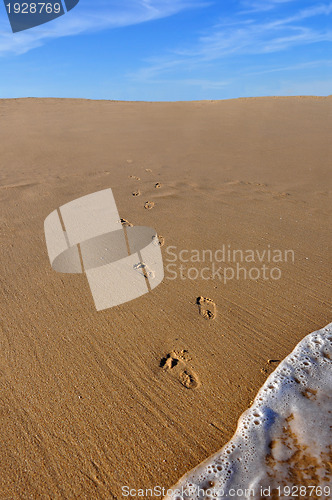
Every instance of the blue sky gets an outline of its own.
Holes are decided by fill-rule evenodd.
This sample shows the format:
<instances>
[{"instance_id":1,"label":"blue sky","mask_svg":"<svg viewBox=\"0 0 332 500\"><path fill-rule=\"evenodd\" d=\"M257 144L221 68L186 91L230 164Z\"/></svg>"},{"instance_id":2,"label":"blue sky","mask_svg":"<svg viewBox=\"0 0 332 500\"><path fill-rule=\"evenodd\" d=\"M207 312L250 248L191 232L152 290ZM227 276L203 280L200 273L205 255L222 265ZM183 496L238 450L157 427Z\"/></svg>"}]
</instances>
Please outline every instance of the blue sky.
<instances>
[{"instance_id":1,"label":"blue sky","mask_svg":"<svg viewBox=\"0 0 332 500\"><path fill-rule=\"evenodd\" d=\"M70 97L98 99L165 101L233 98L247 96L278 95L332 95L332 2L303 0L81 0L78 6L65 15L40 27L12 35L3 3L0 1L0 98L25 97Z\"/></svg>"}]
</instances>

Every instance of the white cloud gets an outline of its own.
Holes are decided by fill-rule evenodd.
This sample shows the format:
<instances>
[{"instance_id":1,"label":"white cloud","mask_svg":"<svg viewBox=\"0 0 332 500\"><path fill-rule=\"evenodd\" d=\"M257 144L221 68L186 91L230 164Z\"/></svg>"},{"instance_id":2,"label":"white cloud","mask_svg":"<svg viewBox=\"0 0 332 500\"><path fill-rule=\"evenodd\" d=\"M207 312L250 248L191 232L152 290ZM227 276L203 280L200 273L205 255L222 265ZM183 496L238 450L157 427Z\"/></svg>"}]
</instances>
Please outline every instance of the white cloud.
<instances>
[{"instance_id":1,"label":"white cloud","mask_svg":"<svg viewBox=\"0 0 332 500\"><path fill-rule=\"evenodd\" d=\"M278 73L282 72L282 73L290 71L291 72L316 68L332 68L332 59L325 59L321 60L308 61L301 63L296 63L291 65L276 67L272 67L258 70L254 70L244 73L243 76L254 76L272 73Z\"/></svg>"},{"instance_id":2,"label":"white cloud","mask_svg":"<svg viewBox=\"0 0 332 500\"><path fill-rule=\"evenodd\" d=\"M264 16L251 14L247 17L234 15L229 19L224 19L216 24L207 32L198 37L194 43L185 47L179 47L166 55L144 61L145 65L133 74L128 75L132 81L155 83L159 81L165 83L168 76L172 83L175 70L179 75L179 79L206 87L213 88L214 84L219 88L233 82L238 78L236 67L235 56L256 55L257 74L271 71L283 71L283 69L271 69L266 66L266 59L260 68L259 55L282 52L295 47L300 47L321 42L332 42L332 29L324 28L324 23L319 24L309 21L316 16L329 16L332 12L332 3L321 4L313 3L305 9L286 9L287 15L277 16L274 12L273 19L270 14L267 21ZM275 6L290 0L275 0L267 3ZM192 75L204 75L204 81L196 78ZM324 60L321 65L317 63L314 67L324 67ZM295 66L289 66L289 70L295 69ZM310 60L307 65L315 65ZM230 75L229 67L233 68ZM191 76L186 80L187 75Z\"/></svg>"},{"instance_id":3,"label":"white cloud","mask_svg":"<svg viewBox=\"0 0 332 500\"><path fill-rule=\"evenodd\" d=\"M294 15L265 22L251 18L234 25L234 21L230 24L228 20L215 26L208 34L200 37L194 48L177 50L175 55L190 58L197 58L208 61L218 60L233 54L259 54L277 52L297 46L311 44L319 42L332 42L332 29L317 29L304 24L304 20L321 15L329 16L332 12L332 3L328 4L314 5L313 7L301 10Z\"/></svg>"},{"instance_id":4,"label":"white cloud","mask_svg":"<svg viewBox=\"0 0 332 500\"><path fill-rule=\"evenodd\" d=\"M311 7L301 10L297 13L295 15L280 19L270 24L272 27L276 26L280 26L292 23L297 22L310 18L321 15L329 16L332 12L332 3L328 3L330 4L325 4L315 5Z\"/></svg>"},{"instance_id":5,"label":"white cloud","mask_svg":"<svg viewBox=\"0 0 332 500\"><path fill-rule=\"evenodd\" d=\"M275 93L279 95L304 95L323 96L327 96L331 95L332 83L332 79L320 80L313 80L315 79L303 82L295 81L282 81L280 86L276 89Z\"/></svg>"},{"instance_id":6,"label":"white cloud","mask_svg":"<svg viewBox=\"0 0 332 500\"><path fill-rule=\"evenodd\" d=\"M82 0L76 7L65 15L42 26L14 34L11 31L2 2L0 2L0 56L12 54L22 54L32 49L42 45L49 39L75 35L137 24L173 15L185 9L203 7L208 2L191 0L124 0L120 2L116 0Z\"/></svg>"},{"instance_id":7,"label":"white cloud","mask_svg":"<svg viewBox=\"0 0 332 500\"><path fill-rule=\"evenodd\" d=\"M259 12L264 12L272 10L278 7L283 4L284 4L296 1L294 0L253 0L255 1L249 0L243 0L242 5L247 10L244 10L239 13L243 14Z\"/></svg>"}]
</instances>

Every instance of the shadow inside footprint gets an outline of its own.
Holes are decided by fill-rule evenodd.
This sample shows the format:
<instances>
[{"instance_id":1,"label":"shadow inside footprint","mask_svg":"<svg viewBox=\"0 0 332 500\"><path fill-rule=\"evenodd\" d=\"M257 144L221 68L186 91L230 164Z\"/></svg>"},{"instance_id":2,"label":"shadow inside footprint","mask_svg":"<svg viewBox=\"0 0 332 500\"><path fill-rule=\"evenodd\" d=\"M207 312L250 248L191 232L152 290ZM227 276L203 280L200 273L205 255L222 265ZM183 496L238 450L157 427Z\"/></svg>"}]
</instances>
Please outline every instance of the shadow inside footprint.
<instances>
[{"instance_id":1,"label":"shadow inside footprint","mask_svg":"<svg viewBox=\"0 0 332 500\"><path fill-rule=\"evenodd\" d=\"M128 221L128 220L121 218L120 221L123 226L128 227L133 227L133 224Z\"/></svg>"},{"instance_id":2,"label":"shadow inside footprint","mask_svg":"<svg viewBox=\"0 0 332 500\"><path fill-rule=\"evenodd\" d=\"M155 235L152 237L152 241L155 246L163 246L165 242L165 240L163 236L159 235Z\"/></svg>"},{"instance_id":3,"label":"shadow inside footprint","mask_svg":"<svg viewBox=\"0 0 332 500\"><path fill-rule=\"evenodd\" d=\"M181 351L173 351L163 358L161 360L159 366L169 373L174 377L185 387L189 389L193 389L197 388L200 384L199 379L188 363L191 359L186 349Z\"/></svg>"},{"instance_id":4,"label":"shadow inside footprint","mask_svg":"<svg viewBox=\"0 0 332 500\"><path fill-rule=\"evenodd\" d=\"M144 208L148 210L151 210L155 205L156 204L152 201L148 201L144 204Z\"/></svg>"},{"instance_id":5,"label":"shadow inside footprint","mask_svg":"<svg viewBox=\"0 0 332 500\"><path fill-rule=\"evenodd\" d=\"M180 381L182 385L189 389L194 389L198 386L198 382L192 373L191 374L188 370L184 370L180 375Z\"/></svg>"},{"instance_id":6,"label":"shadow inside footprint","mask_svg":"<svg viewBox=\"0 0 332 500\"><path fill-rule=\"evenodd\" d=\"M170 354L168 354L167 357L163 358L160 363L160 367L162 367L168 369L174 368L178 363L178 360L173 358L172 358Z\"/></svg>"}]
</instances>

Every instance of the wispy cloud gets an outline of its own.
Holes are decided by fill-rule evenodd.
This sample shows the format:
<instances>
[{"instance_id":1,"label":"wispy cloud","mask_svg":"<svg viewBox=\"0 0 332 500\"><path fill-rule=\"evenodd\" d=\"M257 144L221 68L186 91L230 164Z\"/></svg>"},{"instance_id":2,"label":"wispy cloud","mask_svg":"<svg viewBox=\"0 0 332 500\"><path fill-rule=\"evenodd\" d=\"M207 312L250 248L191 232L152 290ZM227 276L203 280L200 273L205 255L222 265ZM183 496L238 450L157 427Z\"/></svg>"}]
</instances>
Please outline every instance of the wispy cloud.
<instances>
[{"instance_id":1,"label":"wispy cloud","mask_svg":"<svg viewBox=\"0 0 332 500\"><path fill-rule=\"evenodd\" d=\"M271 27L278 26L286 25L292 23L297 22L317 16L323 15L328 16L332 13L332 2L328 4L315 5L299 11L295 14L291 16L274 21L276 22L271 23Z\"/></svg>"},{"instance_id":2,"label":"wispy cloud","mask_svg":"<svg viewBox=\"0 0 332 500\"><path fill-rule=\"evenodd\" d=\"M272 73L279 73L292 72L302 70L318 68L332 68L332 59L320 59L322 60L307 61L307 62L291 64L292 65L285 65L277 67L273 67L257 70L248 71L242 75L246 77L251 76L255 76L267 74Z\"/></svg>"},{"instance_id":3,"label":"wispy cloud","mask_svg":"<svg viewBox=\"0 0 332 500\"><path fill-rule=\"evenodd\" d=\"M120 2L116 0L95 0L87 2L82 0L75 9L63 16L42 26L12 35L2 2L0 2L0 56L25 53L34 48L41 46L50 39L69 36L138 24L170 16L186 9L203 7L207 5L206 1L184 0L124 0Z\"/></svg>"},{"instance_id":4,"label":"wispy cloud","mask_svg":"<svg viewBox=\"0 0 332 500\"><path fill-rule=\"evenodd\" d=\"M231 18L224 18L209 29L202 33L189 45L175 48L166 55L156 58L146 60L144 65L134 74L127 75L132 79L141 82L151 83L173 81L175 71L179 72L179 80L184 81L189 85L199 85L203 88L222 88L228 85L232 85L239 78L245 78L245 72L249 75L277 72L303 70L310 68L331 68L331 61L306 61L302 59L301 63L297 61L292 64L278 68L269 66L265 59L260 65L260 58L267 54L280 53L298 47L302 47L321 42L332 42L332 31L324 21L316 23L314 18L321 16L328 18L332 13L332 2L318 4L313 2L306 8L294 8L295 0L264 0L264 6L268 5L270 10L275 9L274 13L265 14L266 8L259 2L240 2L237 9ZM247 70L239 66L239 72L236 68L237 57L240 62L243 56L254 56L256 71L250 71L250 61ZM251 7L250 15L242 16L242 6ZM204 79L194 78L195 74L204 74ZM285 9L281 5L286 3L293 4Z\"/></svg>"},{"instance_id":5,"label":"wispy cloud","mask_svg":"<svg viewBox=\"0 0 332 500\"><path fill-rule=\"evenodd\" d=\"M285 17L278 17L273 20L266 21L259 18L240 19L238 23L233 20L226 19L210 29L208 34L202 34L191 47L178 48L173 50L173 58L169 55L163 58L149 60L147 66L139 70L135 75L140 79L156 78L158 74L164 74L171 71L176 67L186 67L215 61L224 61L228 56L243 55L256 55L284 51L291 48L321 42L332 42L332 29L321 29L306 25L304 21L317 16L329 16L332 12L332 3L316 5L304 9L300 9L293 14ZM273 0L273 5L280 4L290 0Z\"/></svg>"},{"instance_id":6,"label":"wispy cloud","mask_svg":"<svg viewBox=\"0 0 332 500\"><path fill-rule=\"evenodd\" d=\"M331 79L331 61L323 56L328 43L332 42L332 0L246 0L121 0L81 0L77 7L62 17L43 26L13 35L10 30L3 4L0 0L0 56L23 54L34 48L45 44L48 40L139 24L171 16L187 9L211 7L188 18L188 24L183 27L183 42L174 42L180 38L178 21L174 19L175 36L156 35L157 43L153 46L148 37L128 57L128 51L124 50L114 83L110 76L105 95L109 95L111 84L116 97L128 99L143 95L155 99L165 95L178 98L179 94L185 98L189 96L218 96L283 94L294 83L299 82L299 89L304 81L315 80L311 88L324 90ZM47 93L54 95L57 91L57 87L52 87ZM155 55L140 59L142 53ZM103 85L106 77L104 73L100 79ZM24 88L20 93L25 95L29 91ZM90 94L95 96L95 88Z\"/></svg>"},{"instance_id":7,"label":"wispy cloud","mask_svg":"<svg viewBox=\"0 0 332 500\"><path fill-rule=\"evenodd\" d=\"M312 79L305 82L293 81L284 81L280 87L279 92L278 90L279 95L322 95L326 96L331 95L332 80L331 78L326 80L320 80Z\"/></svg>"},{"instance_id":8,"label":"wispy cloud","mask_svg":"<svg viewBox=\"0 0 332 500\"><path fill-rule=\"evenodd\" d=\"M216 80L202 79L198 78L176 79L171 79L157 79L153 81L154 84L161 85L173 85L179 87L183 86L187 88L190 87L198 87L203 90L211 89L215 90L219 90L224 88L228 86L232 83L232 79Z\"/></svg>"},{"instance_id":9,"label":"wispy cloud","mask_svg":"<svg viewBox=\"0 0 332 500\"><path fill-rule=\"evenodd\" d=\"M242 14L261 12L266 12L274 9L284 4L290 3L296 0L243 0L241 3L243 10L239 12Z\"/></svg>"},{"instance_id":10,"label":"wispy cloud","mask_svg":"<svg viewBox=\"0 0 332 500\"><path fill-rule=\"evenodd\" d=\"M290 48L294 46L310 44L323 41L332 42L332 29L319 29L306 25L300 22L307 19L322 15L329 16L332 12L332 3L327 4L317 5L310 8L300 10L291 16L283 17L278 18L272 21L266 21L251 19L244 24L240 23L238 27L225 24L219 24L207 35L200 37L195 48L188 50L178 50L176 54L191 57L200 57L207 60L215 60L233 54L258 54L282 51Z\"/></svg>"}]
</instances>

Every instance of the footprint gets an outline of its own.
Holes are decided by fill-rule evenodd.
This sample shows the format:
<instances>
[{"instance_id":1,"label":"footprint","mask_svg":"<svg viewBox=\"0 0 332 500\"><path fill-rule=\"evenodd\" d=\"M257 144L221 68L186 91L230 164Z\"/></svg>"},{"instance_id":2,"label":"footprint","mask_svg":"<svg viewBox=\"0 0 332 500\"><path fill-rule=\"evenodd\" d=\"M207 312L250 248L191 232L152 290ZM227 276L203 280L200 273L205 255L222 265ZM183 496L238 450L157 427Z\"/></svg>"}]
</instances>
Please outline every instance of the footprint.
<instances>
[{"instance_id":1,"label":"footprint","mask_svg":"<svg viewBox=\"0 0 332 500\"><path fill-rule=\"evenodd\" d=\"M132 175L130 175L129 178L139 181L141 179L139 177Z\"/></svg>"},{"instance_id":2,"label":"footprint","mask_svg":"<svg viewBox=\"0 0 332 500\"><path fill-rule=\"evenodd\" d=\"M273 198L277 199L282 198L282 199L286 198L290 196L290 193L286 192L274 192L273 194L272 192Z\"/></svg>"},{"instance_id":3,"label":"footprint","mask_svg":"<svg viewBox=\"0 0 332 500\"><path fill-rule=\"evenodd\" d=\"M138 190L131 193L133 194L131 195L136 196L140 196L141 194L142 193Z\"/></svg>"},{"instance_id":4,"label":"footprint","mask_svg":"<svg viewBox=\"0 0 332 500\"><path fill-rule=\"evenodd\" d=\"M20 189L33 187L40 184L39 182L33 182L31 183L21 183L4 185L0 186L0 189Z\"/></svg>"},{"instance_id":5,"label":"footprint","mask_svg":"<svg viewBox=\"0 0 332 500\"><path fill-rule=\"evenodd\" d=\"M197 381L194 375L189 371L185 369L180 375L180 381L183 386L189 389L195 389L198 385Z\"/></svg>"},{"instance_id":6,"label":"footprint","mask_svg":"<svg viewBox=\"0 0 332 500\"><path fill-rule=\"evenodd\" d=\"M164 237L160 235L156 236L156 235L152 237L153 244L157 246L163 246L165 242Z\"/></svg>"},{"instance_id":7,"label":"footprint","mask_svg":"<svg viewBox=\"0 0 332 500\"><path fill-rule=\"evenodd\" d=\"M140 272L143 276L147 278L154 279L155 277L155 272L148 267L144 262L139 262L139 263L134 265L134 269Z\"/></svg>"},{"instance_id":8,"label":"footprint","mask_svg":"<svg viewBox=\"0 0 332 500\"><path fill-rule=\"evenodd\" d=\"M155 203L153 202L147 201L144 206L145 209L151 210L155 205Z\"/></svg>"},{"instance_id":9,"label":"footprint","mask_svg":"<svg viewBox=\"0 0 332 500\"><path fill-rule=\"evenodd\" d=\"M155 188L161 188L161 185L158 181L155 185Z\"/></svg>"},{"instance_id":10,"label":"footprint","mask_svg":"<svg viewBox=\"0 0 332 500\"><path fill-rule=\"evenodd\" d=\"M148 172L152 172L152 170L148 168L146 168L145 171Z\"/></svg>"},{"instance_id":11,"label":"footprint","mask_svg":"<svg viewBox=\"0 0 332 500\"><path fill-rule=\"evenodd\" d=\"M268 359L268 360L265 367L261 368L260 371L261 373L266 374L270 372L268 371L272 372L269 369L269 366L276 363L280 363L280 360L274 359Z\"/></svg>"},{"instance_id":12,"label":"footprint","mask_svg":"<svg viewBox=\"0 0 332 500\"><path fill-rule=\"evenodd\" d=\"M123 218L121 218L120 221L123 226L128 227L133 227L133 224L131 223L127 220Z\"/></svg>"},{"instance_id":13,"label":"footprint","mask_svg":"<svg viewBox=\"0 0 332 500\"><path fill-rule=\"evenodd\" d=\"M216 315L216 306L213 300L208 298L202 297L202 296L197 298L196 303L198 304L199 308L199 312L202 317L206 319L215 319Z\"/></svg>"},{"instance_id":14,"label":"footprint","mask_svg":"<svg viewBox=\"0 0 332 500\"><path fill-rule=\"evenodd\" d=\"M179 351L173 351L160 360L160 367L165 371L170 373L173 377L177 378L180 383L186 388L191 389L196 389L200 384L199 379L188 363L192 360L191 359L187 350L183 350Z\"/></svg>"}]
</instances>

